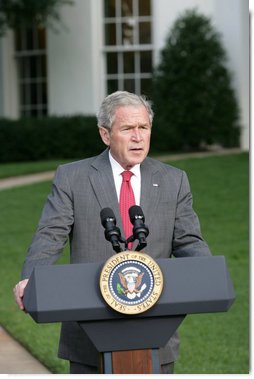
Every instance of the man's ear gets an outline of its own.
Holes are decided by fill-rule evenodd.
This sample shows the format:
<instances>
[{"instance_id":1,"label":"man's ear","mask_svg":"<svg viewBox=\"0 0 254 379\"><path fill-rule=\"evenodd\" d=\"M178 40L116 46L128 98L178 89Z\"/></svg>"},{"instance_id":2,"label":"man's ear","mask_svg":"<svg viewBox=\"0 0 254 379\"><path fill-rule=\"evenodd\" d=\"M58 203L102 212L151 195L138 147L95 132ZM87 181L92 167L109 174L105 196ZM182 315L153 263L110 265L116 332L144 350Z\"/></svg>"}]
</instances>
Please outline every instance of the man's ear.
<instances>
[{"instance_id":1,"label":"man's ear","mask_svg":"<svg viewBox=\"0 0 254 379\"><path fill-rule=\"evenodd\" d=\"M103 127L99 127L99 131L101 138L105 145L106 144L108 147L110 144L110 137L109 130Z\"/></svg>"}]
</instances>

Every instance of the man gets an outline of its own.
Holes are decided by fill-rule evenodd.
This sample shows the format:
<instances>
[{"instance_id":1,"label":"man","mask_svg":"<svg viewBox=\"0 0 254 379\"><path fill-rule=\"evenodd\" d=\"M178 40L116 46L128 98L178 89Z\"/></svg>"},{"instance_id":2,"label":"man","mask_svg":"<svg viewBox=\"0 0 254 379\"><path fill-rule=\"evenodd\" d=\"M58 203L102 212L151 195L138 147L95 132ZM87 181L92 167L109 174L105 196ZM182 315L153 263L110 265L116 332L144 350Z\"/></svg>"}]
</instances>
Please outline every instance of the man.
<instances>
[{"instance_id":1,"label":"man","mask_svg":"<svg viewBox=\"0 0 254 379\"><path fill-rule=\"evenodd\" d=\"M209 248L202 238L198 219L192 208L192 198L186 174L180 170L147 157L149 150L152 127L153 113L149 102L142 97L123 91L118 91L106 97L102 104L98 114L98 124L100 136L108 148L98 156L80 161L60 166L56 172L52 187L52 191L48 196L37 231L30 247L24 264L22 276L23 280L18 283L14 289L15 298L20 308L24 309L22 300L25 288L34 266L51 264L58 259L69 237L70 243L71 264L106 260L114 253L111 244L105 240L99 216L101 209L108 207L112 209L116 217L117 224L124 236L123 224L120 213L119 201L122 183L122 171L132 171L130 180L133 190L136 204L142 207L150 233L147 239L147 248L143 250L155 258L162 258L210 255ZM75 322L63 323L60 340L59 357L70 360L70 373L96 373L97 353L94 347ZM173 373L173 363L178 356L178 337L173 335L165 348L160 349L160 360L162 373Z\"/></svg>"}]
</instances>

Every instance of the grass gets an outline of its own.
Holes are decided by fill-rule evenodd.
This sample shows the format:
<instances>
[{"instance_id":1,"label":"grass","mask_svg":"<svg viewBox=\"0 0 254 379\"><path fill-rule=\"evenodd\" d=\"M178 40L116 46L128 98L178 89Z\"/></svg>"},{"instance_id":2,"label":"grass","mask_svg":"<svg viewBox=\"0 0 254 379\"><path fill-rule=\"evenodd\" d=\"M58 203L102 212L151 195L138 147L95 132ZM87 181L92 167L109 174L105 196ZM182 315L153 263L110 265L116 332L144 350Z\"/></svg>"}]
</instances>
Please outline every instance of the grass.
<instances>
[{"instance_id":1,"label":"grass","mask_svg":"<svg viewBox=\"0 0 254 379\"><path fill-rule=\"evenodd\" d=\"M214 255L222 255L226 257L230 274L234 284L236 295L236 300L228 313L188 316L179 329L181 340L180 358L176 365L176 373L207 373L214 374L227 373L236 374L249 372L249 264L248 233L249 208L248 199L248 158L247 153L233 156L199 159L177 162L177 166L185 170L188 174L194 198L194 207L200 218L204 238L207 240Z\"/></svg>"},{"instance_id":2,"label":"grass","mask_svg":"<svg viewBox=\"0 0 254 379\"><path fill-rule=\"evenodd\" d=\"M231 277L233 281L237 297L235 302L227 313L190 315L185 319L179 329L181 341L180 356L174 368L177 374L203 374L249 374L249 264L248 241L248 154L243 154L227 156L175 161L171 163L187 172L191 185L194 201L194 207L200 218L203 234L209 245L214 255L225 255ZM0 248L1 252L0 263L1 286L0 291L0 323L54 373L68 373L67 362L57 358L59 324L37 324L27 315L18 310L12 297L12 289L15 283L19 280L21 267L24 259L25 253L36 227L41 211L42 206L50 189L50 183L46 182L8 190L0 191ZM68 263L68 252L66 251L59 263Z\"/></svg>"},{"instance_id":3,"label":"grass","mask_svg":"<svg viewBox=\"0 0 254 379\"><path fill-rule=\"evenodd\" d=\"M58 165L64 163L72 161L70 160L56 160L52 161L47 161L26 162L16 163L5 163L0 164L0 179L15 176L31 174L39 172L43 172L48 171L55 170Z\"/></svg>"}]
</instances>

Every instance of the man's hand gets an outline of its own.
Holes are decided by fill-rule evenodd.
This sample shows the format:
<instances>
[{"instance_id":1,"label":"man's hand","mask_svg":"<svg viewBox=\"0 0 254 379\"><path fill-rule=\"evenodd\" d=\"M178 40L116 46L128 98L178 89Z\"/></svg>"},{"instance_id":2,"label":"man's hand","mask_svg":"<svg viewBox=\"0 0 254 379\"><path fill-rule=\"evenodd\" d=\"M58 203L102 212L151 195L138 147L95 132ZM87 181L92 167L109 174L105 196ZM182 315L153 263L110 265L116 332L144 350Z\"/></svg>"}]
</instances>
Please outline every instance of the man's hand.
<instances>
[{"instance_id":1,"label":"man's hand","mask_svg":"<svg viewBox=\"0 0 254 379\"><path fill-rule=\"evenodd\" d=\"M16 284L16 285L13 290L14 296L15 296L15 300L21 310L24 310L24 306L23 301L24 291L27 284L29 280L30 279L25 279Z\"/></svg>"}]
</instances>

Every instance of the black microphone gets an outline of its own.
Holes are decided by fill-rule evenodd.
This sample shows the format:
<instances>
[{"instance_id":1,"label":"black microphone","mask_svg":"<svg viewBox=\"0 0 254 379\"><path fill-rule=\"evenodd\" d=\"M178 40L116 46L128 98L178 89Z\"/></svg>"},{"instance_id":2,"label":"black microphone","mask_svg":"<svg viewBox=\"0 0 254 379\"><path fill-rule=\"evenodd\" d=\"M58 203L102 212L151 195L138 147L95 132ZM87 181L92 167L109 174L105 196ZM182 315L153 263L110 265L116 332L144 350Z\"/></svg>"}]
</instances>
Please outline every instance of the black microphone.
<instances>
[{"instance_id":1,"label":"black microphone","mask_svg":"<svg viewBox=\"0 0 254 379\"><path fill-rule=\"evenodd\" d=\"M117 227L116 226L116 221L115 216L112 210L113 209L107 208L103 208L100 213L101 221L102 224L105 229L105 232L104 232L106 240L110 241L114 250L118 253L119 252L123 251L120 245L119 241L124 242L121 237L121 233L119 228Z\"/></svg>"},{"instance_id":2,"label":"black microphone","mask_svg":"<svg viewBox=\"0 0 254 379\"><path fill-rule=\"evenodd\" d=\"M138 239L139 243L136 249L136 251L140 251L142 249L147 245L146 238L148 236L149 232L148 227L144 224L145 220L145 218L142 210L140 206L135 205L129 208L129 214L130 220L134 227L133 228L133 235L134 239Z\"/></svg>"}]
</instances>

